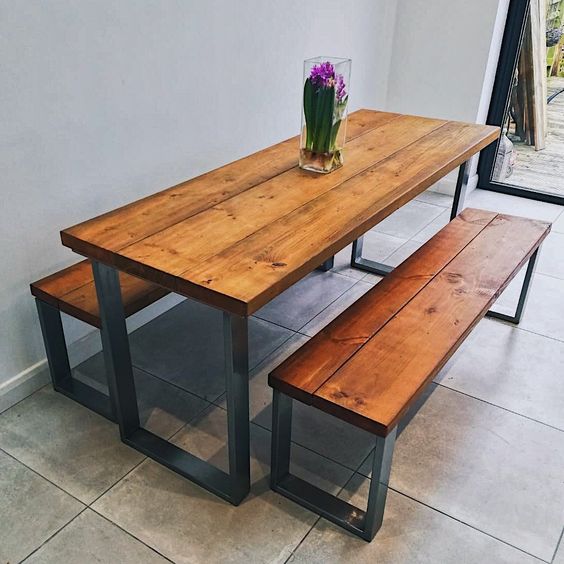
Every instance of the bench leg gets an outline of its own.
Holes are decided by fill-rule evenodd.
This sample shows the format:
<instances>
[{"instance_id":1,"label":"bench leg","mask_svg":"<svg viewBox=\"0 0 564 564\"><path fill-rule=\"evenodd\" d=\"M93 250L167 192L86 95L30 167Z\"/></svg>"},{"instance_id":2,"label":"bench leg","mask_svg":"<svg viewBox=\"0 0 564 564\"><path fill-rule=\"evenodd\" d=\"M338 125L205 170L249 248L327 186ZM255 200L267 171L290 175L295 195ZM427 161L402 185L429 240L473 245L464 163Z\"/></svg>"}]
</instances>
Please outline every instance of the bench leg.
<instances>
[{"instance_id":1,"label":"bench leg","mask_svg":"<svg viewBox=\"0 0 564 564\"><path fill-rule=\"evenodd\" d=\"M540 249L540 246L531 256L528 263L523 284L516 309L516 312L513 316L490 310L486 314L487 317L495 318L498 319L515 324L519 324L528 298L531 283Z\"/></svg>"},{"instance_id":2,"label":"bench leg","mask_svg":"<svg viewBox=\"0 0 564 564\"><path fill-rule=\"evenodd\" d=\"M248 400L248 319L224 313L224 335L228 420L229 474L141 427L127 332L118 274L114 268L93 261L93 269L103 330L104 348L109 383L116 399L116 412L122 441L174 471L233 504L238 505L250 491L249 405Z\"/></svg>"},{"instance_id":3,"label":"bench leg","mask_svg":"<svg viewBox=\"0 0 564 564\"><path fill-rule=\"evenodd\" d=\"M377 437L368 502L366 511L352 505L291 474L289 469L290 464L292 411L292 399L274 389L273 397L272 449L271 458L271 486L273 490L342 527L367 541L371 541L382 524L386 499L394 444L397 431L397 427L385 438Z\"/></svg>"},{"instance_id":4,"label":"bench leg","mask_svg":"<svg viewBox=\"0 0 564 564\"><path fill-rule=\"evenodd\" d=\"M110 397L96 389L80 381L73 378L68 357L68 353L61 316L59 309L41 300L35 299L51 377L54 389L86 407L110 420L115 421L113 407Z\"/></svg>"},{"instance_id":5,"label":"bench leg","mask_svg":"<svg viewBox=\"0 0 564 564\"><path fill-rule=\"evenodd\" d=\"M327 260L316 269L325 272L330 271L334 266L334 256L331 257L331 258Z\"/></svg>"},{"instance_id":6,"label":"bench leg","mask_svg":"<svg viewBox=\"0 0 564 564\"><path fill-rule=\"evenodd\" d=\"M385 276L394 270L394 267L362 257L363 243L363 238L361 237L354 241L353 244L351 259L351 267L381 276ZM455 218L461 210L464 203L467 182L466 175L467 163L464 163L460 166L457 180L450 217L451 220Z\"/></svg>"}]
</instances>

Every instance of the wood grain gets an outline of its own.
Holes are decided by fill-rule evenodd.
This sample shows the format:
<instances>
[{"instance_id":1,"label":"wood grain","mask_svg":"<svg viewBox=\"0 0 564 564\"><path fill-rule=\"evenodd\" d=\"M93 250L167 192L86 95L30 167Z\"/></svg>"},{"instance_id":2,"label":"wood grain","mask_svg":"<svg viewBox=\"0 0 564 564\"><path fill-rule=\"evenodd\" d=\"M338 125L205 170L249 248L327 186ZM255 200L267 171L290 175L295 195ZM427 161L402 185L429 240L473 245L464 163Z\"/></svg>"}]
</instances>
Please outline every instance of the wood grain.
<instances>
[{"instance_id":1,"label":"wood grain","mask_svg":"<svg viewBox=\"0 0 564 564\"><path fill-rule=\"evenodd\" d=\"M248 316L336 252L497 138L498 128L363 110L353 114L349 130L353 138L347 143L345 166L329 175L316 175L294 167L297 153L295 139L278 145L203 176L62 232L62 242L77 252L187 296L240 315Z\"/></svg>"},{"instance_id":2,"label":"wood grain","mask_svg":"<svg viewBox=\"0 0 564 564\"><path fill-rule=\"evenodd\" d=\"M546 223L502 215L498 215L419 292L358 351L312 394L311 404L383 437L391 431L422 391L452 355L548 234L550 226ZM426 258L423 252L419 258L423 262Z\"/></svg>"},{"instance_id":3,"label":"wood grain","mask_svg":"<svg viewBox=\"0 0 564 564\"><path fill-rule=\"evenodd\" d=\"M86 256L103 258L97 251L115 251L171 226L191 216L214 206L295 167L297 163L299 136L287 140L172 187L62 231L61 236L63 244ZM381 125L397 118L398 114L379 112L367 110L360 110L350 115L347 131L347 140L352 140Z\"/></svg>"},{"instance_id":4,"label":"wood grain","mask_svg":"<svg viewBox=\"0 0 564 564\"><path fill-rule=\"evenodd\" d=\"M460 252L496 217L497 213L480 210L467 209L440 231L425 245L418 250L379 283L375 289L366 293L339 316L317 334L270 374L268 382L285 393L306 403L312 402L312 394L326 382L331 376L355 354L395 315L437 275Z\"/></svg>"},{"instance_id":5,"label":"wood grain","mask_svg":"<svg viewBox=\"0 0 564 564\"><path fill-rule=\"evenodd\" d=\"M92 272L91 261L87 260L71 266L30 285L32 295L56 307L62 311L95 327L100 328L101 323L97 298ZM168 294L169 291L157 285L124 273L120 273L120 284L126 318Z\"/></svg>"}]
</instances>

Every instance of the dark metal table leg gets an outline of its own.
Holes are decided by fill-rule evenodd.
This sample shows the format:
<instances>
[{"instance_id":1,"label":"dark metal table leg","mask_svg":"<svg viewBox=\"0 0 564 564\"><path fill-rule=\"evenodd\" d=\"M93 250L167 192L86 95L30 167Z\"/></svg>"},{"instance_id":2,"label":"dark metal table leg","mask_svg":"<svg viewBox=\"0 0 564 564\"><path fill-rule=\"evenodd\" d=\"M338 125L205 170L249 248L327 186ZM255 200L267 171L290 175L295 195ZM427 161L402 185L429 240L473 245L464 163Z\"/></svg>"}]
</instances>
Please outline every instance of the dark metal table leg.
<instances>
[{"instance_id":1,"label":"dark metal table leg","mask_svg":"<svg viewBox=\"0 0 564 564\"><path fill-rule=\"evenodd\" d=\"M275 389L273 395L272 449L271 458L271 486L273 490L368 541L372 540L382 523L384 512L394 444L397 431L397 427L385 438L377 437L374 454L373 473L366 512L352 505L290 473L291 430L292 412L292 399Z\"/></svg>"},{"instance_id":2,"label":"dark metal table leg","mask_svg":"<svg viewBox=\"0 0 564 564\"><path fill-rule=\"evenodd\" d=\"M325 272L330 271L334 266L334 256L333 256L320 265L317 269L318 270Z\"/></svg>"},{"instance_id":3,"label":"dark metal table leg","mask_svg":"<svg viewBox=\"0 0 564 564\"><path fill-rule=\"evenodd\" d=\"M225 314L224 318L228 417L229 474L141 427L139 417L132 366L118 274L114 268L93 261L93 269L100 310L104 339L103 343L109 384L116 400L116 413L123 441L146 455L222 498L236 505L246 496L250 488L249 454L248 359L248 336L246 319Z\"/></svg>"},{"instance_id":4,"label":"dark metal table leg","mask_svg":"<svg viewBox=\"0 0 564 564\"><path fill-rule=\"evenodd\" d=\"M110 420L115 421L111 399L107 395L92 387L80 381L73 378L68 356L68 352L61 317L61 313L59 309L36 298L36 304L40 322L49 368L54 389L95 412Z\"/></svg>"},{"instance_id":5,"label":"dark metal table leg","mask_svg":"<svg viewBox=\"0 0 564 564\"><path fill-rule=\"evenodd\" d=\"M460 212L464 203L466 195L467 184L468 180L466 176L467 176L467 163L460 166L453 200L453 204L451 210L450 220L453 220Z\"/></svg>"},{"instance_id":6,"label":"dark metal table leg","mask_svg":"<svg viewBox=\"0 0 564 564\"><path fill-rule=\"evenodd\" d=\"M354 241L353 244L351 259L351 267L381 276L385 276L394 270L393 266L388 265L362 257L363 242L363 238L361 237ZM467 182L466 175L467 163L460 165L450 218L452 220L459 213L460 209L464 202Z\"/></svg>"},{"instance_id":7,"label":"dark metal table leg","mask_svg":"<svg viewBox=\"0 0 564 564\"><path fill-rule=\"evenodd\" d=\"M510 323L517 324L520 322L530 291L530 286L534 272L540 248L538 248L531 256L528 263L524 281L521 290L515 314L513 316L490 310L485 314L488 317L499 319Z\"/></svg>"}]
</instances>

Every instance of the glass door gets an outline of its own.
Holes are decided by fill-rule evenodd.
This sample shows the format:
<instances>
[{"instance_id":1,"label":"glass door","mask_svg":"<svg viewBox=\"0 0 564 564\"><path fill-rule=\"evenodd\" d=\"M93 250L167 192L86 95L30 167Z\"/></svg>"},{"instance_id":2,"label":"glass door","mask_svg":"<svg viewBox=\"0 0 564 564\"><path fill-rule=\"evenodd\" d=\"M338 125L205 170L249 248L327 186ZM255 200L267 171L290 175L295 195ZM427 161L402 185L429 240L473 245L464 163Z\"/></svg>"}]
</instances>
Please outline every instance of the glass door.
<instances>
[{"instance_id":1,"label":"glass door","mask_svg":"<svg viewBox=\"0 0 564 564\"><path fill-rule=\"evenodd\" d=\"M497 145L490 147L482 153L479 166L480 187L488 189L555 203L564 204L564 0L511 0L488 119L488 123L501 126L502 134Z\"/></svg>"}]
</instances>

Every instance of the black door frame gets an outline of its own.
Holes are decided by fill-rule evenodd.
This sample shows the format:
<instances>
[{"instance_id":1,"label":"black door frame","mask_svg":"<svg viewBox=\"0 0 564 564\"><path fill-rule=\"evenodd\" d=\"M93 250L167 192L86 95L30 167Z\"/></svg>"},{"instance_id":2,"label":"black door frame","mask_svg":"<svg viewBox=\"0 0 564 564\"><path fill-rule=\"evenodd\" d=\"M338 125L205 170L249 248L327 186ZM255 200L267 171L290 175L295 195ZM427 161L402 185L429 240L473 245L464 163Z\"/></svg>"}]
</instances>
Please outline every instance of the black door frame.
<instances>
[{"instance_id":1,"label":"black door frame","mask_svg":"<svg viewBox=\"0 0 564 564\"><path fill-rule=\"evenodd\" d=\"M487 124L502 126L508 108L510 93L522 42L526 23L530 8L530 0L510 0L508 12L490 105L487 118ZM492 180L493 170L499 142L484 149L481 153L478 165L478 187L488 190L556 204L564 205L564 197L528 189L507 183L503 183Z\"/></svg>"}]
</instances>

